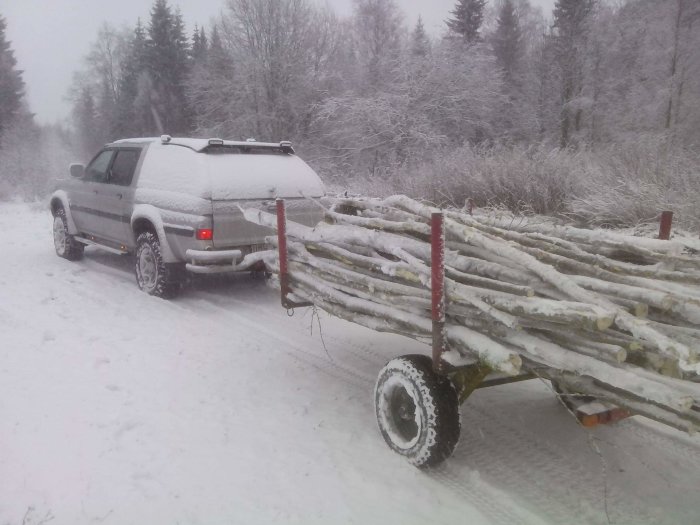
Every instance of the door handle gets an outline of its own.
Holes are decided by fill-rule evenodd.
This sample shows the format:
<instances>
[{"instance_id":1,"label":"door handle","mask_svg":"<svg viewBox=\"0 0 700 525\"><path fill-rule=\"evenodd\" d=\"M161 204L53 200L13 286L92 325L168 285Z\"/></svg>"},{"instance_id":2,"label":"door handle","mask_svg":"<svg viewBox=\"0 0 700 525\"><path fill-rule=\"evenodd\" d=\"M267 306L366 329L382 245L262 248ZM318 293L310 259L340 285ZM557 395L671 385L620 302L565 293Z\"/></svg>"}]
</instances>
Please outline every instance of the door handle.
<instances>
[{"instance_id":1,"label":"door handle","mask_svg":"<svg viewBox=\"0 0 700 525\"><path fill-rule=\"evenodd\" d=\"M121 200L123 198L123 194L119 193L116 194L117 197L119 197L117 198Z\"/></svg>"}]
</instances>

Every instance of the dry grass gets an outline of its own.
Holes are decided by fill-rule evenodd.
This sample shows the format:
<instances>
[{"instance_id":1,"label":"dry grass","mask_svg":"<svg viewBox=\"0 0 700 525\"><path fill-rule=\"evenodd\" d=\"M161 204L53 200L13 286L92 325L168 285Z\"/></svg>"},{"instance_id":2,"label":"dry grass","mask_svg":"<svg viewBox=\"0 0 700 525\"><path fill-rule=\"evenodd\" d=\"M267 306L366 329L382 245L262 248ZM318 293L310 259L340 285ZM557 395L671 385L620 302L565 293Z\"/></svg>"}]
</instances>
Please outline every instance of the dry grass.
<instances>
[{"instance_id":1,"label":"dry grass","mask_svg":"<svg viewBox=\"0 0 700 525\"><path fill-rule=\"evenodd\" d=\"M674 145L664 138L648 137L625 144L614 145L594 151L560 150L545 146L476 148L467 146L438 156L420 165L387 171L384 176L339 178L332 180L334 189L378 196L400 193L429 200L437 205L463 206L469 198L479 207L504 207L516 213L561 216L584 225L610 227L626 227L657 220L660 210L674 210L676 225L693 230L700 229L700 153Z\"/></svg>"}]
</instances>

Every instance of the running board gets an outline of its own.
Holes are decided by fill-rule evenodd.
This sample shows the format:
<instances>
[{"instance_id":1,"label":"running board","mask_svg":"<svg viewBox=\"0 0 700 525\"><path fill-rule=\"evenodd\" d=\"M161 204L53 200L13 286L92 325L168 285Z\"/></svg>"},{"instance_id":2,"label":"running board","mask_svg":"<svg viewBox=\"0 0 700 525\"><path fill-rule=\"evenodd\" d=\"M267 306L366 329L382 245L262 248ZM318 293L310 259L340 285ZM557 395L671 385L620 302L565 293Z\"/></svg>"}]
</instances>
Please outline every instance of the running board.
<instances>
[{"instance_id":1,"label":"running board","mask_svg":"<svg viewBox=\"0 0 700 525\"><path fill-rule=\"evenodd\" d=\"M107 252L119 255L124 255L128 254L128 250L119 248L114 248L90 239L84 237L74 236L75 240L83 244L94 246Z\"/></svg>"}]
</instances>

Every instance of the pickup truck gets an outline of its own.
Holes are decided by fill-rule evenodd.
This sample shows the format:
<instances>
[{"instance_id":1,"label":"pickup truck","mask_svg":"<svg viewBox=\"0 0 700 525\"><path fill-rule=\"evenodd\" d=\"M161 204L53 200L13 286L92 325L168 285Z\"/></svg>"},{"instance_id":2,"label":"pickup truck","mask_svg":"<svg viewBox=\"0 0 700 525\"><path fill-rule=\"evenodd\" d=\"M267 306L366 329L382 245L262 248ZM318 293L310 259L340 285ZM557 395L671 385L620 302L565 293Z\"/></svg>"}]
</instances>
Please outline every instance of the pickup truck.
<instances>
[{"instance_id":1,"label":"pickup truck","mask_svg":"<svg viewBox=\"0 0 700 525\"><path fill-rule=\"evenodd\" d=\"M220 139L179 139L165 135L159 138L138 138L121 140L105 145L86 166L71 163L69 179L59 180L50 200L56 254L71 261L82 258L85 246L93 245L113 253L134 255L134 266L138 288L151 295L167 298L177 295L188 273L221 273L249 269L249 265L240 263L251 254L266 249L265 237L271 234L271 230L246 222L238 205L274 210L275 198L286 198L290 219L313 227L322 217L322 210L309 199L324 195L324 186L317 174L297 156L290 142L271 143L229 141Z\"/></svg>"}]
</instances>

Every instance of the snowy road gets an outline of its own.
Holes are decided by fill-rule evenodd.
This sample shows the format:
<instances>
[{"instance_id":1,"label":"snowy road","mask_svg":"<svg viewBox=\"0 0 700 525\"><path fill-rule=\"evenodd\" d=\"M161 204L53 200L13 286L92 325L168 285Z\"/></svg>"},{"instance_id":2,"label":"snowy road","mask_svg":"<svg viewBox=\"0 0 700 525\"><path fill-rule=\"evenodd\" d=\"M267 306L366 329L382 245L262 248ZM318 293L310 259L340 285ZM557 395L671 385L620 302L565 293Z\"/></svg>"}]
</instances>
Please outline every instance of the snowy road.
<instances>
[{"instance_id":1,"label":"snowy road","mask_svg":"<svg viewBox=\"0 0 700 525\"><path fill-rule=\"evenodd\" d=\"M399 337L375 333L322 314L320 319L325 349L308 309L289 318L266 283L243 275L221 281L200 281L173 303L149 297L137 290L128 259L87 249L85 260L74 264L53 255L49 213L35 206L0 204L0 228L4 235L0 278L0 525L142 524L318 523L397 524L538 524L700 524L700 440L636 418L588 432L578 427L541 382L533 381L477 392L462 409L463 434L455 456L443 466L426 473L415 469L389 451L376 430L371 395L376 373L390 357L428 349Z\"/></svg>"}]
</instances>

